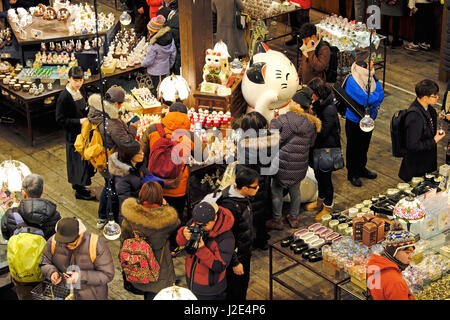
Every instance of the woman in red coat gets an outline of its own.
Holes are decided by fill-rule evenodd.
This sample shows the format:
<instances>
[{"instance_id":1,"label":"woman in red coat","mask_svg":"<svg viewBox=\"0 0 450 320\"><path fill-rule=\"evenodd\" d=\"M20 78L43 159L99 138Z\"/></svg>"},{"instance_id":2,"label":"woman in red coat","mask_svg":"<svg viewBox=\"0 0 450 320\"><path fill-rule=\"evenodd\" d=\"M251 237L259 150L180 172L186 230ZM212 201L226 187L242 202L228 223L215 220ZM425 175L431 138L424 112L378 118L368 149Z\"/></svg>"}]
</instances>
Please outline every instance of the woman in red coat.
<instances>
[{"instance_id":1,"label":"woman in red coat","mask_svg":"<svg viewBox=\"0 0 450 320\"><path fill-rule=\"evenodd\" d=\"M147 3L149 7L149 12L150 20L154 17L155 17L158 10L162 5L163 1L161 0L146 0Z\"/></svg>"},{"instance_id":2,"label":"woman in red coat","mask_svg":"<svg viewBox=\"0 0 450 320\"><path fill-rule=\"evenodd\" d=\"M415 239L408 231L402 229L400 222L394 221L391 226L391 230L387 233L385 244L385 251L380 255L372 254L367 265L367 281L368 293L372 296L374 300L414 300L414 297L410 291L407 284L403 278L401 273L410 263L414 249Z\"/></svg>"}]
</instances>

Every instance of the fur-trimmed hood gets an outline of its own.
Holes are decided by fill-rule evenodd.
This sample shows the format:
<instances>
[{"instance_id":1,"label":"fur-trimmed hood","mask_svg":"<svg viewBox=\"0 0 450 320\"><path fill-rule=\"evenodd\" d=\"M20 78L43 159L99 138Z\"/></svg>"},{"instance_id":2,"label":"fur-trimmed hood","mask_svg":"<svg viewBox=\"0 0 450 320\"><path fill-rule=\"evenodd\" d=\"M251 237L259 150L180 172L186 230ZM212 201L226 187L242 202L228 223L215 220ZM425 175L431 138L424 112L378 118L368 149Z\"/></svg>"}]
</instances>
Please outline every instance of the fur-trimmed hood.
<instances>
[{"instance_id":1,"label":"fur-trimmed hood","mask_svg":"<svg viewBox=\"0 0 450 320\"><path fill-rule=\"evenodd\" d=\"M130 171L133 167L123 162L118 159L118 153L116 152L110 156L109 161L109 170L112 175L118 176L122 177L128 175Z\"/></svg>"},{"instance_id":2,"label":"fur-trimmed hood","mask_svg":"<svg viewBox=\"0 0 450 320\"><path fill-rule=\"evenodd\" d=\"M166 228L179 223L178 215L176 211L173 207L169 206L162 206L154 208L147 208L142 205L138 203L136 198L128 198L123 202L121 210L122 215L124 219L126 219L132 228L136 227L142 227L148 229L154 229L158 230Z\"/></svg>"},{"instance_id":3,"label":"fur-trimmed hood","mask_svg":"<svg viewBox=\"0 0 450 320\"><path fill-rule=\"evenodd\" d=\"M91 108L90 107L88 118L91 123L96 124L102 121L102 107L101 98L100 94L92 94L88 99L88 104ZM119 110L111 103L103 99L103 103L106 114L112 119L119 119Z\"/></svg>"},{"instance_id":4,"label":"fur-trimmed hood","mask_svg":"<svg viewBox=\"0 0 450 320\"><path fill-rule=\"evenodd\" d=\"M162 46L167 46L171 44L173 40L173 37L171 33L171 28L167 26L159 30L156 34L151 37L150 42L152 45L156 43Z\"/></svg>"},{"instance_id":5,"label":"fur-trimmed hood","mask_svg":"<svg viewBox=\"0 0 450 320\"><path fill-rule=\"evenodd\" d=\"M275 147L279 144L280 138L279 132L276 130L267 130L267 134L260 134L256 137L252 136L244 136L242 140L240 140L239 145L240 148L257 149L269 149Z\"/></svg>"},{"instance_id":6,"label":"fur-trimmed hood","mask_svg":"<svg viewBox=\"0 0 450 320\"><path fill-rule=\"evenodd\" d=\"M292 100L289 105L289 111L297 114L303 116L305 116L309 122L315 126L316 130L316 132L320 132L322 125L321 120L315 116L308 113L304 111L304 109L299 106L300 105L294 102ZM291 123L291 121L289 121L289 117L288 116L288 121L290 125L292 131L294 132L298 131L295 129L299 126L295 125L298 123Z\"/></svg>"}]
</instances>

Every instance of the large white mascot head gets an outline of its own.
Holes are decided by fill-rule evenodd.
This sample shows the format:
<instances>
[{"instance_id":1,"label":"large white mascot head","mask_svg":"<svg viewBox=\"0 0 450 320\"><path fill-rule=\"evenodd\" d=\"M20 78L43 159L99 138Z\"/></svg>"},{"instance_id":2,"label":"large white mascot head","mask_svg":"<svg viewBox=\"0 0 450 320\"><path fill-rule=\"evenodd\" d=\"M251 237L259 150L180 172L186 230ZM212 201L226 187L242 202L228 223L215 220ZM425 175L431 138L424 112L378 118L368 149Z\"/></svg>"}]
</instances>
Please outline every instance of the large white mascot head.
<instances>
[{"instance_id":1,"label":"large white mascot head","mask_svg":"<svg viewBox=\"0 0 450 320\"><path fill-rule=\"evenodd\" d=\"M283 53L272 50L263 43L258 43L255 49L255 53L247 68L242 81L241 87L244 98L249 106L246 112L258 111L270 121L273 117L273 110L278 109L279 115L288 112L288 107L285 108L296 92L299 84L299 79L297 71L294 65Z\"/></svg>"}]
</instances>

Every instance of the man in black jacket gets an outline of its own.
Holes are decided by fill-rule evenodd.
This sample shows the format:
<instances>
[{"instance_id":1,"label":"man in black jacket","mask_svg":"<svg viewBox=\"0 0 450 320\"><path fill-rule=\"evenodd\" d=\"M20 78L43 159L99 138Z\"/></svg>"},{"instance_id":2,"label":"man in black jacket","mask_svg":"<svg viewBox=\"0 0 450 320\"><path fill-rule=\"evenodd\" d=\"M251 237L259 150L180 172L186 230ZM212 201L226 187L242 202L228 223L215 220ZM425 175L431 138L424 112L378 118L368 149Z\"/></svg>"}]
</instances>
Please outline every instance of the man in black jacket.
<instances>
[{"instance_id":1,"label":"man in black jacket","mask_svg":"<svg viewBox=\"0 0 450 320\"><path fill-rule=\"evenodd\" d=\"M40 198L43 192L43 179L40 175L34 174L30 174L23 179L22 186L22 192L23 198L18 207L8 209L1 220L1 231L4 239L9 240L18 226L14 217L14 212L19 213L23 220L26 226L37 228L43 231L45 239L48 240L55 232L55 227L57 223L61 218L60 214L56 209L56 205L49 200ZM31 290L39 283L21 283L13 279L17 295L20 300L31 300Z\"/></svg>"},{"instance_id":2,"label":"man in black jacket","mask_svg":"<svg viewBox=\"0 0 450 320\"><path fill-rule=\"evenodd\" d=\"M233 254L232 259L227 269L226 277L227 281L227 300L246 300L246 296L250 275L250 267L253 233L252 213L250 202L248 198L255 195L259 187L259 175L255 170L245 167L240 167L236 174L236 179L234 184L225 188L220 195L216 195L217 199L217 204L231 211L235 219L232 231L235 238L235 250Z\"/></svg>"},{"instance_id":3,"label":"man in black jacket","mask_svg":"<svg viewBox=\"0 0 450 320\"><path fill-rule=\"evenodd\" d=\"M175 63L170 72L180 76L181 60L180 38L179 23L179 19L178 0L173 0L168 3L166 2L167 7L171 10L166 19L165 27L170 27L173 38L177 49L177 53Z\"/></svg>"},{"instance_id":4,"label":"man in black jacket","mask_svg":"<svg viewBox=\"0 0 450 320\"><path fill-rule=\"evenodd\" d=\"M404 181L409 182L413 177L422 176L427 173L437 170L437 144L445 135L445 131L438 132L437 127L437 113L432 105L436 104L438 100L439 87L434 81L426 79L419 82L415 88L417 98L408 109L408 113L405 117L404 127L406 147L406 154L402 161L398 176Z\"/></svg>"}]
</instances>

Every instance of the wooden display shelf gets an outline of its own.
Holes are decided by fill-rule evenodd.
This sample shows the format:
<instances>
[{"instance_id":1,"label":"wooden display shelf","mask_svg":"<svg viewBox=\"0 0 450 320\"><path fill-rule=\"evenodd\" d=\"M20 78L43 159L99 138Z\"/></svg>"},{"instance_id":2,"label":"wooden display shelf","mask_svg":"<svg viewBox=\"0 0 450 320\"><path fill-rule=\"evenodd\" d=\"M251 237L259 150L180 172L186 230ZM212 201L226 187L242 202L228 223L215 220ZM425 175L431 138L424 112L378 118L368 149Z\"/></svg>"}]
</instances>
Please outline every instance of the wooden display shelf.
<instances>
[{"instance_id":1,"label":"wooden display shelf","mask_svg":"<svg viewBox=\"0 0 450 320\"><path fill-rule=\"evenodd\" d=\"M242 95L241 88L242 75L237 75L236 79L231 88L231 94L227 96L220 96L215 94L205 93L198 90L194 91L195 107L198 111L199 106L203 106L225 112L230 111L233 119L240 117L246 110L247 104Z\"/></svg>"}]
</instances>

